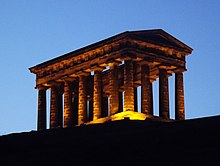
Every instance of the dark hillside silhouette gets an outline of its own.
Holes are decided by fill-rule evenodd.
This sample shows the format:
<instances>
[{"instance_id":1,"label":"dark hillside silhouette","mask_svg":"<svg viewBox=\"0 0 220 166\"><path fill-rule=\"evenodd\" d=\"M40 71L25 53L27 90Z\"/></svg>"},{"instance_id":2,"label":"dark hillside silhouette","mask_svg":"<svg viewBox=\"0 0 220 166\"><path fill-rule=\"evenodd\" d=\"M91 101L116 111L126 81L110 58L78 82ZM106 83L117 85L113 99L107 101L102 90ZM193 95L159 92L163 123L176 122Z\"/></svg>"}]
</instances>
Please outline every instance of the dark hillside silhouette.
<instances>
[{"instance_id":1,"label":"dark hillside silhouette","mask_svg":"<svg viewBox=\"0 0 220 166\"><path fill-rule=\"evenodd\" d=\"M177 166L186 165L215 165L220 162L219 152L220 144L220 116L210 117L183 121L171 122L167 123L163 122L158 122L150 120L142 121L134 121L126 120L110 122L104 124L100 124L61 129L53 129L42 131L35 131L24 133L19 133L1 136L0 139L1 165L36 165L43 166L62 165L80 166L133 165L173 165Z\"/></svg>"}]
</instances>

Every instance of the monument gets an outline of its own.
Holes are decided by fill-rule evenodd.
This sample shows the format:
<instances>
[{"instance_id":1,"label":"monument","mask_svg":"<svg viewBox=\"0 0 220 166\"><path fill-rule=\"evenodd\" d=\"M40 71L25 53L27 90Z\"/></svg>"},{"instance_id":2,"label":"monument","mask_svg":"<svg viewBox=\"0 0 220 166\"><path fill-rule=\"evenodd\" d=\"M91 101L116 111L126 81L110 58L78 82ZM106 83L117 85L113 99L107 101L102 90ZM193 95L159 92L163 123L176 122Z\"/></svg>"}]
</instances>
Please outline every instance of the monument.
<instances>
[{"instance_id":1,"label":"monument","mask_svg":"<svg viewBox=\"0 0 220 166\"><path fill-rule=\"evenodd\" d=\"M36 88L38 91L38 112L37 129L42 130L46 129L47 120L46 115L47 114L46 97L47 91L50 91L50 128L64 127L64 128L87 123L99 123L122 118L138 119L155 118L153 107L153 91L152 84L159 79L159 119L170 121L169 98L169 89L168 80L170 76L175 75L175 120L185 120L183 74L186 70L186 56L190 54L193 49L188 46L161 29L154 30L132 31L124 32L93 44L58 57L42 63L30 68L30 71L36 75ZM141 106L141 112L137 112L139 106L137 100L138 100L137 89L140 85L141 89Z\"/></svg>"}]
</instances>

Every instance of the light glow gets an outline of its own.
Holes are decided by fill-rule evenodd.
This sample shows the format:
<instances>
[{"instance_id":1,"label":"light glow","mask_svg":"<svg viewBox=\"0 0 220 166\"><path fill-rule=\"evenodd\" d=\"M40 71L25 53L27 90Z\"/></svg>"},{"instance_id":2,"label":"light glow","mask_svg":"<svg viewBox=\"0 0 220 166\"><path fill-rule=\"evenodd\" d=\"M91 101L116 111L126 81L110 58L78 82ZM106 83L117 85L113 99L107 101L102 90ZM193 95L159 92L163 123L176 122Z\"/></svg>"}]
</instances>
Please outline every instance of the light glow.
<instances>
[{"instance_id":1,"label":"light glow","mask_svg":"<svg viewBox=\"0 0 220 166\"><path fill-rule=\"evenodd\" d=\"M123 112L122 112L109 116L97 119L98 120L94 120L86 123L87 124L91 124L104 123L110 121L114 121L126 119L133 120L146 120L147 118L151 118L154 116L146 115L147 114L131 111L125 111Z\"/></svg>"}]
</instances>

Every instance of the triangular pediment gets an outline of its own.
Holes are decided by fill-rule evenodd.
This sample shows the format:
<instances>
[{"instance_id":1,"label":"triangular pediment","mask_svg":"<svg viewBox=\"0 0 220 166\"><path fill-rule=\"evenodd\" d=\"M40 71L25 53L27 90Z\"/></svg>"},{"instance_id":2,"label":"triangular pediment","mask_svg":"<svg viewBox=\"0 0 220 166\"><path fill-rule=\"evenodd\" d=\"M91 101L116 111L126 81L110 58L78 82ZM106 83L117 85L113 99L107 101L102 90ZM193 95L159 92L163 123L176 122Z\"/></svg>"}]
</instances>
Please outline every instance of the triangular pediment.
<instances>
[{"instance_id":1,"label":"triangular pediment","mask_svg":"<svg viewBox=\"0 0 220 166\"><path fill-rule=\"evenodd\" d=\"M136 31L132 31L128 32L129 36L136 39L147 42L152 43L163 46L177 48L185 50L187 52L191 53L191 52L193 49L188 46L174 37L163 30L161 29L158 29L154 30L150 30Z\"/></svg>"}]
</instances>

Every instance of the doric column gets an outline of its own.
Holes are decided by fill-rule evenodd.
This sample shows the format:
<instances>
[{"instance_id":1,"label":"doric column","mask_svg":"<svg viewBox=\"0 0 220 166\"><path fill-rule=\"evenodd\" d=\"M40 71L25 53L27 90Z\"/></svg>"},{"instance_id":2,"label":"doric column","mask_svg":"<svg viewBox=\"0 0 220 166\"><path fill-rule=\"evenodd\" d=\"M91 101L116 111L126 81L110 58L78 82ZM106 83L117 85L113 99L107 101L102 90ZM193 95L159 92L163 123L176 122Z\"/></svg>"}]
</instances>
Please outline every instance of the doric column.
<instances>
[{"instance_id":1,"label":"doric column","mask_svg":"<svg viewBox=\"0 0 220 166\"><path fill-rule=\"evenodd\" d=\"M168 80L168 75L166 69L159 69L159 116L165 119L169 119L169 97Z\"/></svg>"},{"instance_id":2,"label":"doric column","mask_svg":"<svg viewBox=\"0 0 220 166\"><path fill-rule=\"evenodd\" d=\"M38 88L38 115L37 124L37 128L38 132L40 130L45 130L46 128L46 91L47 89L42 87L40 88Z\"/></svg>"},{"instance_id":3,"label":"doric column","mask_svg":"<svg viewBox=\"0 0 220 166\"><path fill-rule=\"evenodd\" d=\"M93 120L95 120L101 118L102 106L102 78L101 73L102 75L102 70L95 70L94 73L94 81L93 98Z\"/></svg>"},{"instance_id":4,"label":"doric column","mask_svg":"<svg viewBox=\"0 0 220 166\"><path fill-rule=\"evenodd\" d=\"M118 81L118 68L117 64L112 63L111 65L110 63L110 70L109 87L109 92L110 96L109 94L110 100L110 115L112 115L118 112L119 108L119 95L118 86L119 88Z\"/></svg>"},{"instance_id":5,"label":"doric column","mask_svg":"<svg viewBox=\"0 0 220 166\"><path fill-rule=\"evenodd\" d=\"M58 87L55 85L51 85L51 90L50 105L50 128L57 128L59 125L59 121L58 108L59 110L58 105Z\"/></svg>"},{"instance_id":6,"label":"doric column","mask_svg":"<svg viewBox=\"0 0 220 166\"><path fill-rule=\"evenodd\" d=\"M74 78L76 79L72 82L73 84L72 98L73 112L73 125L78 125L78 106L79 100L78 98L79 94L78 90L79 92L79 78Z\"/></svg>"},{"instance_id":7,"label":"doric column","mask_svg":"<svg viewBox=\"0 0 220 166\"><path fill-rule=\"evenodd\" d=\"M82 75L80 75L79 78L79 88L78 93L79 91L78 100L79 98L78 105L78 125L80 125L84 123L85 123L86 119L87 112L86 114L87 109L86 88L85 84L86 76Z\"/></svg>"},{"instance_id":8,"label":"doric column","mask_svg":"<svg viewBox=\"0 0 220 166\"><path fill-rule=\"evenodd\" d=\"M133 61L131 60L125 60L124 67L124 111L134 111L134 82L133 65Z\"/></svg>"},{"instance_id":9,"label":"doric column","mask_svg":"<svg viewBox=\"0 0 220 166\"><path fill-rule=\"evenodd\" d=\"M179 73L175 73L175 119L178 120L184 120L185 118L184 100L184 92L183 73L181 72Z\"/></svg>"},{"instance_id":10,"label":"doric column","mask_svg":"<svg viewBox=\"0 0 220 166\"><path fill-rule=\"evenodd\" d=\"M72 91L71 82L69 81L65 81L64 90L64 128L73 126L73 110L72 95Z\"/></svg>"},{"instance_id":11,"label":"doric column","mask_svg":"<svg viewBox=\"0 0 220 166\"><path fill-rule=\"evenodd\" d=\"M148 65L146 64L142 64L141 69L141 112L146 114L149 115L153 115L153 97L152 88L152 84L150 80L150 70Z\"/></svg>"}]
</instances>

